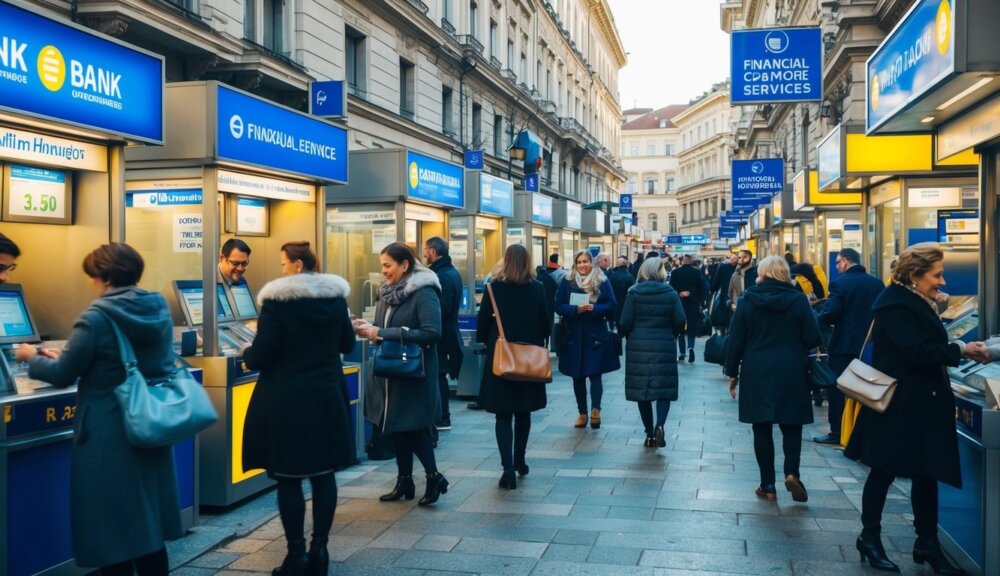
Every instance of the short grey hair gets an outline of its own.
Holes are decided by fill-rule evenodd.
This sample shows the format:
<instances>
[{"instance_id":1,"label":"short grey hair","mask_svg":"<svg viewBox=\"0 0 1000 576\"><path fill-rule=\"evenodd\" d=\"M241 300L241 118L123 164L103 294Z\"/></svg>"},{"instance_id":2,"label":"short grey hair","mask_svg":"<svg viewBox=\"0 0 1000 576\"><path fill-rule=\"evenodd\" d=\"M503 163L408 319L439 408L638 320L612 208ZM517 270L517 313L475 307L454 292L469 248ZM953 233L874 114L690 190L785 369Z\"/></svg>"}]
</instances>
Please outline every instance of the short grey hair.
<instances>
[{"instance_id":1,"label":"short grey hair","mask_svg":"<svg viewBox=\"0 0 1000 576\"><path fill-rule=\"evenodd\" d=\"M792 283L790 271L787 261L781 256L767 256L757 264L758 277L762 279L771 279L788 284Z\"/></svg>"},{"instance_id":2,"label":"short grey hair","mask_svg":"<svg viewBox=\"0 0 1000 576\"><path fill-rule=\"evenodd\" d=\"M448 256L448 245L446 241L439 237L435 236L430 238L425 242L425 246L433 250L438 257L443 257Z\"/></svg>"},{"instance_id":3,"label":"short grey hair","mask_svg":"<svg viewBox=\"0 0 1000 576\"><path fill-rule=\"evenodd\" d=\"M648 281L649 280L663 282L666 278L666 272L663 265L663 260L658 257L652 257L644 260L638 272L638 282Z\"/></svg>"}]
</instances>

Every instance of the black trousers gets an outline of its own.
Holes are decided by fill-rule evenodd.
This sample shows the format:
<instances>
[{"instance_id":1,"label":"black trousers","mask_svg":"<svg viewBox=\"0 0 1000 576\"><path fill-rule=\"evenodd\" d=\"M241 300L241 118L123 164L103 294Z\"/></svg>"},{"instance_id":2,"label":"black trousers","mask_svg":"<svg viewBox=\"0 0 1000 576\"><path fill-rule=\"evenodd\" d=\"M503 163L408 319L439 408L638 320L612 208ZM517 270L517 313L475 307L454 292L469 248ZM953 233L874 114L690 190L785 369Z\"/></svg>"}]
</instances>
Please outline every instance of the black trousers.
<instances>
[{"instance_id":1,"label":"black trousers","mask_svg":"<svg viewBox=\"0 0 1000 576\"><path fill-rule=\"evenodd\" d=\"M505 471L511 471L516 466L524 465L526 449L531 425L531 412L519 412L517 413L496 413L495 418L495 433L502 466Z\"/></svg>"},{"instance_id":2,"label":"black trousers","mask_svg":"<svg viewBox=\"0 0 1000 576\"><path fill-rule=\"evenodd\" d=\"M418 430L393 433L393 440L395 445L398 474L402 476L413 476L413 456L416 455L423 467L426 475L430 476L437 473L436 463L429 430Z\"/></svg>"},{"instance_id":3,"label":"black trousers","mask_svg":"<svg viewBox=\"0 0 1000 576\"><path fill-rule=\"evenodd\" d=\"M845 398L842 392L836 387L826 389L827 399L829 404L828 411L828 419L831 432L834 436L839 437L841 433L843 412L845 404ZM839 354L830 356L830 367L838 375L844 372L854 357L850 355L845 355Z\"/></svg>"},{"instance_id":4,"label":"black trousers","mask_svg":"<svg viewBox=\"0 0 1000 576\"><path fill-rule=\"evenodd\" d=\"M573 378L573 382L574 392L578 407L579 414L587 414L587 380L590 379L590 390L592 406L594 409L601 410L601 406L603 394L602 374L597 374L587 377Z\"/></svg>"},{"instance_id":5,"label":"black trousers","mask_svg":"<svg viewBox=\"0 0 1000 576\"><path fill-rule=\"evenodd\" d=\"M441 401L441 419L450 419L450 410L449 406L450 396L450 391L447 373L439 373L439 390Z\"/></svg>"},{"instance_id":6,"label":"black trousers","mask_svg":"<svg viewBox=\"0 0 1000 576\"><path fill-rule=\"evenodd\" d=\"M696 340L701 330L701 312L700 308L691 308L691 311L685 305L685 314L687 318L686 326L683 331L679 332L676 339L678 350L678 355L685 355L688 350L694 349Z\"/></svg>"},{"instance_id":7,"label":"black trousers","mask_svg":"<svg viewBox=\"0 0 1000 576\"><path fill-rule=\"evenodd\" d=\"M169 571L169 563L166 548L161 548L160 550L144 556L127 561L99 568L100 576L132 576L137 573L140 576L167 576Z\"/></svg>"},{"instance_id":8,"label":"black trousers","mask_svg":"<svg viewBox=\"0 0 1000 576\"><path fill-rule=\"evenodd\" d=\"M914 527L918 537L937 538L938 512L938 485L935 479L923 476L914 476L911 481L911 504L914 517ZM895 479L894 474L872 467L865 484L862 497L862 518L863 532L870 536L879 536L881 529L881 519L889 488Z\"/></svg>"},{"instance_id":9,"label":"black trousers","mask_svg":"<svg viewBox=\"0 0 1000 576\"><path fill-rule=\"evenodd\" d=\"M277 496L279 513L290 553L305 553L304 542L305 500L302 485L303 478L298 478L275 476L277 483ZM322 545L326 545L333 522L337 501L337 489L334 472L308 477L312 490L313 542Z\"/></svg>"},{"instance_id":10,"label":"black trousers","mask_svg":"<svg viewBox=\"0 0 1000 576\"><path fill-rule=\"evenodd\" d=\"M638 407L644 427L646 436L653 436L655 429L664 426L669 413L671 402L670 400L659 399L655 401L656 409L656 421L654 429L653 412L653 407L654 401L638 401Z\"/></svg>"},{"instance_id":11,"label":"black trousers","mask_svg":"<svg viewBox=\"0 0 1000 576\"><path fill-rule=\"evenodd\" d=\"M754 423L752 427L754 440L754 451L760 471L761 485L766 486L775 484L775 469L774 465L775 453L772 433L773 423ZM802 435L803 425L778 424L782 434L782 439L784 458L783 468L785 476L792 475L799 479L799 470L801 458Z\"/></svg>"}]
</instances>

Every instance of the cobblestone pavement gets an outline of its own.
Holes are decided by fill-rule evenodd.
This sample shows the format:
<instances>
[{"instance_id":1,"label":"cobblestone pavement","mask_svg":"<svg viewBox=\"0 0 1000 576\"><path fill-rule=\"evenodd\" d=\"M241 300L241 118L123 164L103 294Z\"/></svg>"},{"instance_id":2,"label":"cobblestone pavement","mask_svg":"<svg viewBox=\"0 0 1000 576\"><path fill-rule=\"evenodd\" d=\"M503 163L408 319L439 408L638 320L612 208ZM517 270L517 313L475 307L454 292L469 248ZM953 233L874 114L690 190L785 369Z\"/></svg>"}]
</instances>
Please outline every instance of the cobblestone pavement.
<instances>
[{"instance_id":1,"label":"cobblestone pavement","mask_svg":"<svg viewBox=\"0 0 1000 576\"><path fill-rule=\"evenodd\" d=\"M470 574L534 575L633 575L666 576L719 574L826 575L875 574L859 562L853 543L860 530L859 507L865 469L843 457L839 449L818 445L807 439L826 432L826 407L816 409L816 424L805 429L801 473L809 492L809 503L797 504L779 483L778 503L763 502L753 494L759 479L753 452L750 426L738 423L736 402L729 398L720 368L699 361L681 366L680 400L672 406L666 427L667 447L658 451L643 448L644 436L636 405L623 398L623 370L606 376L601 429L573 429L576 412L570 379L560 376L549 387L549 408L534 414L527 456L531 474L519 480L515 491L497 489L500 467L494 439L492 415L465 409L465 401L451 400L453 430L442 432L437 464L452 486L432 508L417 507L416 500L381 504L376 497L390 490L395 480L395 461L365 462L338 474L339 503L330 542L331 574L418 576ZM270 517L258 527L174 568L174 576L245 575L270 572L283 559L285 547L273 491L257 500ZM906 483L893 487L884 520L884 543L905 574L925 574L908 558L913 539ZM781 479L780 433L776 428L777 468ZM424 491L422 477L417 477L417 497Z\"/></svg>"}]
</instances>

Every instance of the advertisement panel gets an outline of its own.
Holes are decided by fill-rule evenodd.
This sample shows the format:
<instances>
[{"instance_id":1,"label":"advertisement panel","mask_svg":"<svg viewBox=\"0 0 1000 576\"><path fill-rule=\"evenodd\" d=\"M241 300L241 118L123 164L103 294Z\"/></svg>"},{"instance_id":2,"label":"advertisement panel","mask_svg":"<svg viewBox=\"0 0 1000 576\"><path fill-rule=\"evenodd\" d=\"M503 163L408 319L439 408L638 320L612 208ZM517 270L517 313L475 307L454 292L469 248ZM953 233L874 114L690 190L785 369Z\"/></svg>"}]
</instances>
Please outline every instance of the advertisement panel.
<instances>
[{"instance_id":1,"label":"advertisement panel","mask_svg":"<svg viewBox=\"0 0 1000 576\"><path fill-rule=\"evenodd\" d=\"M514 213L513 197L514 191L512 182L483 173L480 176L480 212L500 216L513 217Z\"/></svg>"},{"instance_id":2,"label":"advertisement panel","mask_svg":"<svg viewBox=\"0 0 1000 576\"><path fill-rule=\"evenodd\" d=\"M820 28L775 28L731 31L731 69L732 87L730 96L732 104L822 101L822 89L823 48Z\"/></svg>"},{"instance_id":3,"label":"advertisement panel","mask_svg":"<svg viewBox=\"0 0 1000 576\"><path fill-rule=\"evenodd\" d=\"M408 198L422 200L433 203L458 208L464 208L464 169L460 166L452 164L411 151L407 151L406 161L407 171L407 192Z\"/></svg>"},{"instance_id":4,"label":"advertisement panel","mask_svg":"<svg viewBox=\"0 0 1000 576\"><path fill-rule=\"evenodd\" d=\"M531 221L543 225L551 226L553 222L552 209L552 198L536 193L531 195L532 203L532 208Z\"/></svg>"}]
</instances>

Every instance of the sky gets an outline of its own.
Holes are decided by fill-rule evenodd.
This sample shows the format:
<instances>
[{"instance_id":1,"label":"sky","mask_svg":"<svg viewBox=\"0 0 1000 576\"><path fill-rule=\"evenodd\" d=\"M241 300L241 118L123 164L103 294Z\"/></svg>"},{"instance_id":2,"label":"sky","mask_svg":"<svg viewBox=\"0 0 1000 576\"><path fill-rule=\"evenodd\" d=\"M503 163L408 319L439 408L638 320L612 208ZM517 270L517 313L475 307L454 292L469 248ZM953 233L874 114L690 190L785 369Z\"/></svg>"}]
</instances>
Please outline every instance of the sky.
<instances>
[{"instance_id":1,"label":"sky","mask_svg":"<svg viewBox=\"0 0 1000 576\"><path fill-rule=\"evenodd\" d=\"M608 0L629 61L619 75L620 103L623 110L638 107L658 108L672 104L685 104L711 88L712 84L722 81L729 75L729 36L720 29L720 0Z\"/></svg>"}]
</instances>

